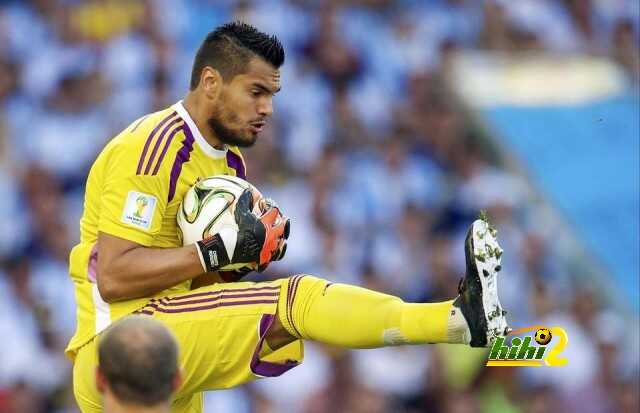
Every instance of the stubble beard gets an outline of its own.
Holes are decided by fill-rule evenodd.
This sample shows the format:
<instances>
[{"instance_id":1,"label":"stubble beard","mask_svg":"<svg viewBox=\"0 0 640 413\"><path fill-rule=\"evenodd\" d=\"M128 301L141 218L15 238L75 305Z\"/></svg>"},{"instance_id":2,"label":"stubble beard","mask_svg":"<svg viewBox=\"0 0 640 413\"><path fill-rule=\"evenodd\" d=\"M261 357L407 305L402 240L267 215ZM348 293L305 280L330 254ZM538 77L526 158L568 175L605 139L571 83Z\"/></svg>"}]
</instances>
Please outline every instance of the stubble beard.
<instances>
[{"instance_id":1,"label":"stubble beard","mask_svg":"<svg viewBox=\"0 0 640 413\"><path fill-rule=\"evenodd\" d=\"M226 117L224 113L219 112L208 118L208 124L217 138L223 143L227 145L247 148L253 146L257 139L257 135L252 134L245 137L238 131L228 128L224 123L234 123L232 122L225 122L226 119L230 121L236 119L235 115L229 114Z\"/></svg>"}]
</instances>

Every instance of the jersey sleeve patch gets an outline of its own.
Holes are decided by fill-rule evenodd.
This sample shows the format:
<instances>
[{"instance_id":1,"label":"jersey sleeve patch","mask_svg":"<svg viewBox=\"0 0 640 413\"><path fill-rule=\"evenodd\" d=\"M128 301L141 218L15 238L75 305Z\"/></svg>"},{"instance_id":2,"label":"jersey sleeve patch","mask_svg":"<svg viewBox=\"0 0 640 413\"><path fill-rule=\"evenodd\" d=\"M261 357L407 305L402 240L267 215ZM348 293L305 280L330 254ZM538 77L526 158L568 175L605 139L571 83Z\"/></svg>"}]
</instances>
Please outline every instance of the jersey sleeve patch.
<instances>
[{"instance_id":1,"label":"jersey sleeve patch","mask_svg":"<svg viewBox=\"0 0 640 413\"><path fill-rule=\"evenodd\" d=\"M157 198L151 195L135 191L129 191L123 211L121 219L122 222L148 231L151 227L157 202Z\"/></svg>"}]
</instances>

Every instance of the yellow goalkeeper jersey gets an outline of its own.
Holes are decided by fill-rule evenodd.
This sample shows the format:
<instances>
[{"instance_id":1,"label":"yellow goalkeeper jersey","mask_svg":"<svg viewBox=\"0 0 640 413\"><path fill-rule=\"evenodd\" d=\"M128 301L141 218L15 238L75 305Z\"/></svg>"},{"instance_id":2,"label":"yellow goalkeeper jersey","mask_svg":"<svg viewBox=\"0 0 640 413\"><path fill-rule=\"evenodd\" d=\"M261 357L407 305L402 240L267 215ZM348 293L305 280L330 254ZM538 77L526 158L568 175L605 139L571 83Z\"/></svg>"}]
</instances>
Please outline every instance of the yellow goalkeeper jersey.
<instances>
[{"instance_id":1,"label":"yellow goalkeeper jersey","mask_svg":"<svg viewBox=\"0 0 640 413\"><path fill-rule=\"evenodd\" d=\"M101 299L96 282L98 257L96 241L99 231L150 247L168 248L181 246L177 232L176 214L184 194L199 178L220 174L234 175L245 179L245 164L237 147L227 147L223 150L217 150L208 144L183 106L181 101L167 109L144 116L134 122L107 144L94 163L87 179L83 214L80 224L80 243L73 248L70 254L70 275L74 283L77 306L77 329L66 350L71 359L75 358L76 350L116 320L144 306L150 297L123 301L110 304ZM191 280L154 295L156 297L189 291Z\"/></svg>"}]
</instances>

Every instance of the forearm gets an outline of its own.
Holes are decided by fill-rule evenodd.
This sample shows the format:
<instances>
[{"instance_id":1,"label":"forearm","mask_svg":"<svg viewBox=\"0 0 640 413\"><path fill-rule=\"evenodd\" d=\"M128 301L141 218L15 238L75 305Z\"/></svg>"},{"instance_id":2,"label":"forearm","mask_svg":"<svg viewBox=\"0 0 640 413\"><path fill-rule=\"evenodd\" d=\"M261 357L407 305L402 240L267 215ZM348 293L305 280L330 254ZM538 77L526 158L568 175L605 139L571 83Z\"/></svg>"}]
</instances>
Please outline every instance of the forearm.
<instances>
[{"instance_id":1,"label":"forearm","mask_svg":"<svg viewBox=\"0 0 640 413\"><path fill-rule=\"evenodd\" d=\"M191 290L194 290L203 287L218 283L226 283L220 276L218 272L208 272L193 278L191 286Z\"/></svg>"},{"instance_id":2,"label":"forearm","mask_svg":"<svg viewBox=\"0 0 640 413\"><path fill-rule=\"evenodd\" d=\"M202 274L203 270L196 247L193 245L177 248L151 248L139 247L130 249L111 259L108 264L98 270L98 286L104 300L110 302L149 296L185 281L189 280Z\"/></svg>"}]
</instances>

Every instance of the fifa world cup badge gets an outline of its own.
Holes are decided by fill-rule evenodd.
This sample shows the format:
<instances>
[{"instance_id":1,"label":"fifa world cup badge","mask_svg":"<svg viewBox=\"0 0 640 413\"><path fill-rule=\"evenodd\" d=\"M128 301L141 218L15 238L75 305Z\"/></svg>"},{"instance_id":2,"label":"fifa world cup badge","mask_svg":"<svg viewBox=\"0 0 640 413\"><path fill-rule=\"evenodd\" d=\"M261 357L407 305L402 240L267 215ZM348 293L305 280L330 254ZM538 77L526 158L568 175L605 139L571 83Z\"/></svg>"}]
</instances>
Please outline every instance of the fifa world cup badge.
<instances>
[{"instance_id":1,"label":"fifa world cup badge","mask_svg":"<svg viewBox=\"0 0 640 413\"><path fill-rule=\"evenodd\" d=\"M142 193L135 191L130 191L128 194L121 218L121 221L132 226L138 227L146 230L150 229L157 201L155 197L151 195Z\"/></svg>"},{"instance_id":2,"label":"fifa world cup badge","mask_svg":"<svg viewBox=\"0 0 640 413\"><path fill-rule=\"evenodd\" d=\"M144 209L148 204L147 198L144 196L140 196L136 199L136 203L137 207L135 213L134 211L134 216L138 218L142 218L143 217Z\"/></svg>"}]
</instances>

